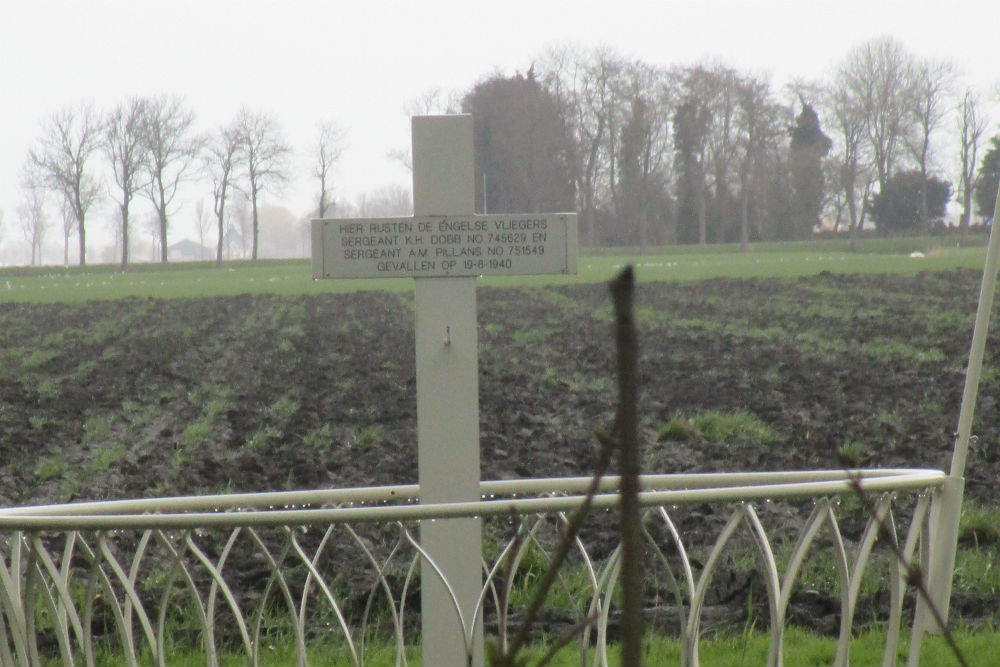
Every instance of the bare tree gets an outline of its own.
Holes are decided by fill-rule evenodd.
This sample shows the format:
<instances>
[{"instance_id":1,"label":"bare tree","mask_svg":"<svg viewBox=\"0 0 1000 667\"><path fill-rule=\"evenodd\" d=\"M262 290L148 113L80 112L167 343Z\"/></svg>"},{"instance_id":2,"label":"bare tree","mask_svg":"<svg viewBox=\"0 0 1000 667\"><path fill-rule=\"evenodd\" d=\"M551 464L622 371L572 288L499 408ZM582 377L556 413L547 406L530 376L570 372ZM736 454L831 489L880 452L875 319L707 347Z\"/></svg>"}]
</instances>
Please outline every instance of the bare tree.
<instances>
[{"instance_id":1,"label":"bare tree","mask_svg":"<svg viewBox=\"0 0 1000 667\"><path fill-rule=\"evenodd\" d=\"M18 209L18 215L21 229L30 248L31 257L30 261L31 265L42 264L42 246L47 229L48 223L45 212L45 190L41 174L29 157L22 166L21 181L22 202Z\"/></svg>"},{"instance_id":2,"label":"bare tree","mask_svg":"<svg viewBox=\"0 0 1000 667\"><path fill-rule=\"evenodd\" d=\"M334 123L327 121L320 124L318 130L318 141L315 154L315 162L312 174L319 180L319 193L317 205L317 213L319 218L324 218L328 208L332 207L331 190L329 181L333 167L343 154L346 132Z\"/></svg>"},{"instance_id":3,"label":"bare tree","mask_svg":"<svg viewBox=\"0 0 1000 667\"><path fill-rule=\"evenodd\" d=\"M932 135L940 126L949 110L948 98L955 79L954 69L950 62L924 60L914 65L911 84L910 109L912 127L907 143L910 153L917 163L921 174L920 190L921 204L921 223L924 230L928 229L927 180Z\"/></svg>"},{"instance_id":4,"label":"bare tree","mask_svg":"<svg viewBox=\"0 0 1000 667\"><path fill-rule=\"evenodd\" d=\"M251 215L249 209L249 200L245 193L241 193L232 201L231 212L227 220L227 231L229 256L232 257L232 241L237 240L240 246L239 258L247 258L247 238L252 235Z\"/></svg>"},{"instance_id":5,"label":"bare tree","mask_svg":"<svg viewBox=\"0 0 1000 667\"><path fill-rule=\"evenodd\" d=\"M962 211L959 224L960 242L964 244L967 239L972 209L974 192L977 181L978 151L989 121L981 110L981 103L978 96L968 87L963 96L959 109L959 126L961 147L960 151L961 169L957 195L962 204Z\"/></svg>"},{"instance_id":6,"label":"bare tree","mask_svg":"<svg viewBox=\"0 0 1000 667\"><path fill-rule=\"evenodd\" d=\"M907 133L910 116L914 62L912 57L900 43L886 36L863 44L850 52L838 71L838 75L865 119L865 130L880 191L884 191L892 175Z\"/></svg>"},{"instance_id":7,"label":"bare tree","mask_svg":"<svg viewBox=\"0 0 1000 667\"><path fill-rule=\"evenodd\" d=\"M617 80L626 67L623 60L616 54L606 49L598 49L591 52L565 46L549 50L541 63L544 85L559 101L563 116L566 134L571 138L574 150L571 156L576 204L580 217L581 234L589 245L598 245L596 210L602 206L601 192L610 193L610 186L606 182L610 172L608 145L612 129L616 122L615 113Z\"/></svg>"},{"instance_id":8,"label":"bare tree","mask_svg":"<svg viewBox=\"0 0 1000 667\"><path fill-rule=\"evenodd\" d=\"M447 94L440 87L431 87L412 98L403 107L403 113L408 118L415 116L448 114L457 112L461 105L460 99L455 93ZM408 171L412 171L412 158L409 146L390 149L385 156L397 162Z\"/></svg>"},{"instance_id":9,"label":"bare tree","mask_svg":"<svg viewBox=\"0 0 1000 667\"><path fill-rule=\"evenodd\" d=\"M238 124L243 152L246 158L247 196L251 203L252 215L252 242L251 259L256 260L258 256L259 222L258 205L261 194L270 188L282 185L287 179L287 161L291 151L284 140L277 120L271 115L261 112L252 112L243 108L238 117Z\"/></svg>"},{"instance_id":10,"label":"bare tree","mask_svg":"<svg viewBox=\"0 0 1000 667\"><path fill-rule=\"evenodd\" d=\"M29 151L30 158L39 171L46 187L57 194L66 202L74 218L79 241L79 261L81 265L86 265L86 217L92 206L97 200L100 189L96 180L88 168L88 160L101 145L103 125L99 115L91 106L85 104L75 108L66 107L49 117L42 125L42 135L36 147Z\"/></svg>"},{"instance_id":11,"label":"bare tree","mask_svg":"<svg viewBox=\"0 0 1000 667\"><path fill-rule=\"evenodd\" d=\"M412 215L413 206L411 193L409 189L399 185L385 185L363 194L358 197L356 206L357 212L357 217L367 218L376 217L399 217Z\"/></svg>"},{"instance_id":12,"label":"bare tree","mask_svg":"<svg viewBox=\"0 0 1000 667\"><path fill-rule=\"evenodd\" d=\"M752 179L761 177L758 167L762 160L765 149L778 137L784 135L791 124L788 111L774 100L769 82L763 78L748 76L740 80L737 90L737 113L734 120L734 125L737 132L737 144L741 153L738 168L740 191L739 203L740 247L743 252L749 251L750 229L750 208L753 189Z\"/></svg>"},{"instance_id":13,"label":"bare tree","mask_svg":"<svg viewBox=\"0 0 1000 667\"><path fill-rule=\"evenodd\" d=\"M120 216L121 262L122 271L128 267L129 247L130 206L136 194L148 184L146 168L145 133L146 112L148 105L146 99L133 97L121 102L109 113L106 126L104 148L112 168L114 179L119 191L118 205Z\"/></svg>"},{"instance_id":14,"label":"bare tree","mask_svg":"<svg viewBox=\"0 0 1000 667\"><path fill-rule=\"evenodd\" d=\"M723 242L734 218L732 207L733 192L740 183L741 167L746 155L745 150L741 151L740 138L736 124L742 92L741 88L743 84L741 72L724 65L716 65L709 71L708 106L710 116L706 172L714 199L714 210L709 213L716 233L715 242Z\"/></svg>"},{"instance_id":15,"label":"bare tree","mask_svg":"<svg viewBox=\"0 0 1000 667\"><path fill-rule=\"evenodd\" d=\"M226 241L226 206L240 172L244 165L240 128L234 123L221 129L209 141L203 154L204 168L209 175L213 186L213 212L216 220L218 233L216 255L216 266L222 267L224 245Z\"/></svg>"},{"instance_id":16,"label":"bare tree","mask_svg":"<svg viewBox=\"0 0 1000 667\"><path fill-rule=\"evenodd\" d=\"M148 182L147 193L156 211L157 217L157 240L160 250L160 262L168 262L168 210L182 182L196 162L200 141L191 135L195 114L185 108L183 101L179 96L159 96L147 100L145 120L145 147L148 153L148 161L146 165Z\"/></svg>"},{"instance_id":17,"label":"bare tree","mask_svg":"<svg viewBox=\"0 0 1000 667\"><path fill-rule=\"evenodd\" d=\"M713 116L712 100L717 82L711 71L700 65L674 73L675 78L680 81L681 96L673 118L675 162L680 173L678 184L679 213L678 221L680 240L689 242L696 241L702 245L708 243L709 155L709 137ZM693 218L694 224L688 222Z\"/></svg>"},{"instance_id":18,"label":"bare tree","mask_svg":"<svg viewBox=\"0 0 1000 667\"><path fill-rule=\"evenodd\" d=\"M868 166L872 163L869 158L865 114L862 101L855 96L851 86L851 78L842 69L835 77L824 97L824 105L830 118L835 148L832 159L836 162L836 187L840 189L849 215L849 244L852 250L856 248L858 233L863 224L873 170Z\"/></svg>"},{"instance_id":19,"label":"bare tree","mask_svg":"<svg viewBox=\"0 0 1000 667\"><path fill-rule=\"evenodd\" d=\"M625 103L619 150L617 157L620 196L617 212L621 222L631 228L632 237L638 244L642 253L652 241L662 242L675 240L675 230L670 223L667 191L671 172L668 158L670 154L671 124L677 96L672 85L673 81L663 70L637 62L627 66L622 92ZM659 233L654 237L656 227Z\"/></svg>"},{"instance_id":20,"label":"bare tree","mask_svg":"<svg viewBox=\"0 0 1000 667\"><path fill-rule=\"evenodd\" d=\"M150 254L149 261L153 262L157 260L160 254L161 245L160 228L160 221L156 211L141 217L142 229L148 232L150 236L150 246L149 244Z\"/></svg>"},{"instance_id":21,"label":"bare tree","mask_svg":"<svg viewBox=\"0 0 1000 667\"><path fill-rule=\"evenodd\" d=\"M449 99L443 90L438 87L431 87L411 99L404 107L404 111L407 116L416 116L442 114L447 113L455 101Z\"/></svg>"},{"instance_id":22,"label":"bare tree","mask_svg":"<svg viewBox=\"0 0 1000 667\"><path fill-rule=\"evenodd\" d=\"M205 203L203 199L198 199L195 205L194 216L199 235L199 243L200 247L199 254L199 259L207 259L204 255L206 246L206 238L212 226L212 219L206 214L205 207Z\"/></svg>"},{"instance_id":23,"label":"bare tree","mask_svg":"<svg viewBox=\"0 0 1000 667\"><path fill-rule=\"evenodd\" d=\"M69 249L70 239L77 227L77 221L70 202L64 199L60 199L60 210L61 216L63 237L64 263L65 267L69 265Z\"/></svg>"}]
</instances>

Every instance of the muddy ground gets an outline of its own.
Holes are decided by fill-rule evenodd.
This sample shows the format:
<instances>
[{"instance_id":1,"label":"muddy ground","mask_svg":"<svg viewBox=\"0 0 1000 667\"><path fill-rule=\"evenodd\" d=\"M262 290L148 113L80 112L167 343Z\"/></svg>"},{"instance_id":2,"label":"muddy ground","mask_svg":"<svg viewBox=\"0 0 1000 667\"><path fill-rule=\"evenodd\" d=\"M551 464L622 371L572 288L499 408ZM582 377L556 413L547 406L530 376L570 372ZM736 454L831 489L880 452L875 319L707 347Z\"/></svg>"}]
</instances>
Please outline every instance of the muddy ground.
<instances>
[{"instance_id":1,"label":"muddy ground","mask_svg":"<svg viewBox=\"0 0 1000 667\"><path fill-rule=\"evenodd\" d=\"M416 482L416 418L412 296L372 292L310 297L244 296L178 300L132 299L76 305L0 304L0 504L12 505L108 498ZM716 280L687 284L640 284L635 298L640 326L643 457L645 472L785 470L839 467L838 452L849 442L871 467L948 467L980 279L974 270L911 277L825 274L794 280ZM589 474L596 443L593 432L609 425L614 409L614 355L609 298L604 284L525 290L479 289L481 477L491 479ZM1000 416L997 412L999 342L995 328L987 352L988 369L977 412L978 443L970 456L966 497L977 503L1000 505ZM747 434L723 439L662 437L662 426L672 418L710 411L748 413L777 433L766 445ZM969 617L983 617L986 600L970 610Z\"/></svg>"}]
</instances>

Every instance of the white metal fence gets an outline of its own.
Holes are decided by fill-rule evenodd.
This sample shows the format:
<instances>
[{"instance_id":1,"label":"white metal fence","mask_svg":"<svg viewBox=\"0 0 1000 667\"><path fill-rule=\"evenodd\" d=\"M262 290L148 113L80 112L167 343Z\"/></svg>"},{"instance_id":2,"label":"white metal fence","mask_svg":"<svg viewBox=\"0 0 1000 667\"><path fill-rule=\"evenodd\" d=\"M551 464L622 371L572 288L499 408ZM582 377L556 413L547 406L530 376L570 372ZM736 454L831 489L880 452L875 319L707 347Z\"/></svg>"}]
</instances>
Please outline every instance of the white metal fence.
<instances>
[{"instance_id":1,"label":"white metal fence","mask_svg":"<svg viewBox=\"0 0 1000 667\"><path fill-rule=\"evenodd\" d=\"M544 566L570 512L581 504L589 477L482 483L482 502L420 505L417 486L406 486L100 502L0 510L0 530L4 535L0 573L0 661L4 664L100 664L116 658L131 664L171 664L178 651L199 655L211 666L230 653L249 664L267 664L269 646L283 643L299 665L308 664L317 646L336 647L353 664L371 664L374 645L395 664L408 664L407 647L419 643L419 564L427 556L419 542L420 522L475 516L483 520L488 545L477 619L463 618L457 603L452 610L466 637L471 659L475 621L486 619L487 633L506 643L539 568ZM839 626L835 663L846 665L865 573L875 561L889 576L890 602L878 610L887 629L884 662L893 665L903 631L914 633L909 661L914 664L928 619L894 551L929 565L930 508L947 477L938 470L876 470L849 474L842 471L644 476L642 499L652 624L671 628L681 639L683 664L699 664L698 649L720 572L736 559L749 560L759 597L754 600L770 638L768 664L782 664L783 632L797 595L809 587L803 567L818 558L836 572ZM596 618L577 638L581 664L607 664L609 638L613 639L620 547L609 532L585 530L573 545L573 554L547 607L550 630ZM587 524L596 526L617 507L616 477L604 478ZM875 509L850 530L841 528L849 504L856 524L859 488ZM682 522L694 525L704 544L686 538ZM689 510L708 504L719 511L691 518ZM907 595L917 603L916 621L903 608ZM770 515L782 515L778 534L767 530ZM787 534L788 514L797 514L797 533Z\"/></svg>"}]
</instances>

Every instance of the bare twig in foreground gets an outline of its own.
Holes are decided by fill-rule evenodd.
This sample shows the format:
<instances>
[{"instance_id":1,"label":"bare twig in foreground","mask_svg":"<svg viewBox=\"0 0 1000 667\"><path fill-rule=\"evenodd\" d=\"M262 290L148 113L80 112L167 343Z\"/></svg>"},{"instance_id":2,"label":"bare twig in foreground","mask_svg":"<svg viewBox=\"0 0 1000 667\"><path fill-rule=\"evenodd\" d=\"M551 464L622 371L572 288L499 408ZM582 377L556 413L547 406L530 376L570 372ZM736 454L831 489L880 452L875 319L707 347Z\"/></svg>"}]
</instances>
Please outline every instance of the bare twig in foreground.
<instances>
[{"instance_id":1,"label":"bare twig in foreground","mask_svg":"<svg viewBox=\"0 0 1000 667\"><path fill-rule=\"evenodd\" d=\"M926 603L948 646L962 667L968 667L968 663L953 634L948 627L941 612L937 607L926 585L921 566L908 561L898 543L893 537L893 531L886 518L878 518L876 505L864 489L861 482L861 476L857 473L849 471L850 484L866 511L876 518L879 534L885 541L906 573L906 580L907 584L914 586Z\"/></svg>"},{"instance_id":2,"label":"bare twig in foreground","mask_svg":"<svg viewBox=\"0 0 1000 667\"><path fill-rule=\"evenodd\" d=\"M631 266L627 266L611 283L611 289L615 315L616 341L618 360L620 471L620 501L622 544L622 579L623 605L621 622L622 664L634 667L640 666L643 631L642 606L642 589L641 525L639 501L640 461L638 439L638 414L637 337L633 313L634 274Z\"/></svg>"}]
</instances>

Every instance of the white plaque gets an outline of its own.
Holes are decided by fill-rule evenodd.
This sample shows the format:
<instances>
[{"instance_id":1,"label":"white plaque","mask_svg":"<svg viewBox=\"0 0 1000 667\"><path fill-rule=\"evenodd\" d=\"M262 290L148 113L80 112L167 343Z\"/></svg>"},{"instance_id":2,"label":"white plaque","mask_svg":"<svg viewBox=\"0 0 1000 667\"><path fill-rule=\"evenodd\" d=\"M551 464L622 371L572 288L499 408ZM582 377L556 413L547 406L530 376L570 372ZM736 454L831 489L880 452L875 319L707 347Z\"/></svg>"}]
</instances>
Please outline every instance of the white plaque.
<instances>
[{"instance_id":1,"label":"white plaque","mask_svg":"<svg viewBox=\"0 0 1000 667\"><path fill-rule=\"evenodd\" d=\"M573 274L577 272L577 229L575 213L547 213L543 214L511 214L432 216L373 219L324 219L312 221L313 261L313 278L451 277L489 275Z\"/></svg>"}]
</instances>

